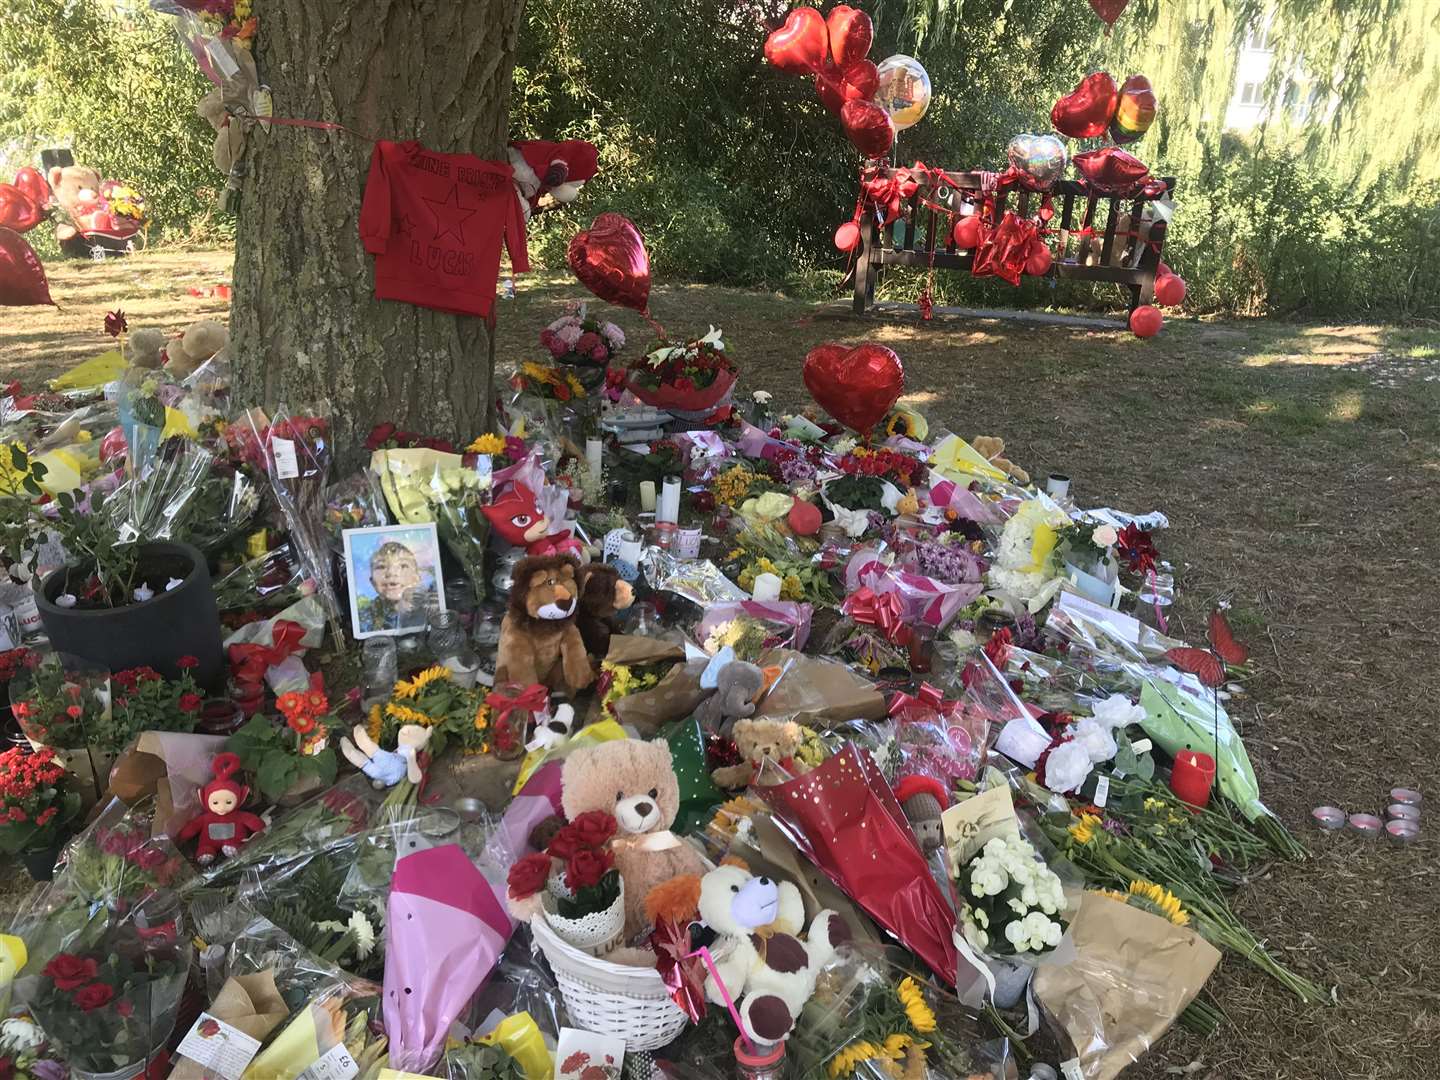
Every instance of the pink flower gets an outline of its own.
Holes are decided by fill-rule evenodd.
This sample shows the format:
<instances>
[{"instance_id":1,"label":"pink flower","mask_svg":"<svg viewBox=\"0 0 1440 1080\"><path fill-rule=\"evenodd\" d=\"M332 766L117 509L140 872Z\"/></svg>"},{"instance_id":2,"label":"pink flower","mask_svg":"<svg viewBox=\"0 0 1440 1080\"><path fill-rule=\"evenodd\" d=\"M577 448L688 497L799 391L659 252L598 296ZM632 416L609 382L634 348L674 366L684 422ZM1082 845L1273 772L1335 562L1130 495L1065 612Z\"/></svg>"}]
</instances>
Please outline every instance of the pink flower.
<instances>
[{"instance_id":1,"label":"pink flower","mask_svg":"<svg viewBox=\"0 0 1440 1080\"><path fill-rule=\"evenodd\" d=\"M601 339L599 334L592 332L586 332L579 337L576 343L576 350L583 354L589 353L601 344Z\"/></svg>"},{"instance_id":2,"label":"pink flower","mask_svg":"<svg viewBox=\"0 0 1440 1080\"><path fill-rule=\"evenodd\" d=\"M607 351L603 345L596 345L590 354L592 359L598 362L602 362L607 359Z\"/></svg>"},{"instance_id":3,"label":"pink flower","mask_svg":"<svg viewBox=\"0 0 1440 1080\"><path fill-rule=\"evenodd\" d=\"M564 356L569 352L568 348L560 338L552 335L549 341L545 343L553 357L558 359Z\"/></svg>"}]
</instances>

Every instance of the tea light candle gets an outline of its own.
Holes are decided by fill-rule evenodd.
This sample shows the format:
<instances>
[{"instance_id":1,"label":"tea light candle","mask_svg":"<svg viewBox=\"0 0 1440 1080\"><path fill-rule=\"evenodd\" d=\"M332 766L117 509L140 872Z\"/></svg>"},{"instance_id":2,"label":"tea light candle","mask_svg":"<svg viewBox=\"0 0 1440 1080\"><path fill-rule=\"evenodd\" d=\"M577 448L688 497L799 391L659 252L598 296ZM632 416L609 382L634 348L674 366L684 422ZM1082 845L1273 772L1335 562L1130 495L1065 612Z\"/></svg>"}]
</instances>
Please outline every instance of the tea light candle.
<instances>
[{"instance_id":1,"label":"tea light candle","mask_svg":"<svg viewBox=\"0 0 1440 1080\"><path fill-rule=\"evenodd\" d=\"M760 574L755 577L752 595L756 601L771 602L779 600L783 580L778 576L769 572Z\"/></svg>"},{"instance_id":2,"label":"tea light candle","mask_svg":"<svg viewBox=\"0 0 1440 1080\"><path fill-rule=\"evenodd\" d=\"M1208 803L1216 772L1216 763L1210 755L1198 751L1184 750L1177 755L1171 778L1171 788L1181 800L1196 808L1204 808Z\"/></svg>"},{"instance_id":3,"label":"tea light candle","mask_svg":"<svg viewBox=\"0 0 1440 1080\"><path fill-rule=\"evenodd\" d=\"M1420 817L1420 809L1412 804L1394 803L1387 808L1387 816L1392 820L1403 820L1419 822Z\"/></svg>"},{"instance_id":4,"label":"tea light candle","mask_svg":"<svg viewBox=\"0 0 1440 1080\"><path fill-rule=\"evenodd\" d=\"M1423 800L1420 792L1412 789L1398 787L1390 789L1391 802L1406 805L1419 806Z\"/></svg>"},{"instance_id":5,"label":"tea light candle","mask_svg":"<svg viewBox=\"0 0 1440 1080\"><path fill-rule=\"evenodd\" d=\"M1046 490L1047 494L1058 500L1068 497L1071 481L1070 477L1064 474L1052 473L1046 479Z\"/></svg>"},{"instance_id":6,"label":"tea light candle","mask_svg":"<svg viewBox=\"0 0 1440 1080\"><path fill-rule=\"evenodd\" d=\"M1378 816L1366 813L1357 813L1349 815L1348 826L1351 831L1370 839L1378 838L1382 830L1383 824Z\"/></svg>"},{"instance_id":7,"label":"tea light candle","mask_svg":"<svg viewBox=\"0 0 1440 1080\"><path fill-rule=\"evenodd\" d=\"M591 437L586 439L586 456L587 464L591 477L597 482L601 479L603 464L603 444L601 438Z\"/></svg>"},{"instance_id":8,"label":"tea light candle","mask_svg":"<svg viewBox=\"0 0 1440 1080\"><path fill-rule=\"evenodd\" d=\"M677 476L668 476L664 478L659 505L656 511L657 522L678 523L681 489L681 479Z\"/></svg>"},{"instance_id":9,"label":"tea light candle","mask_svg":"<svg viewBox=\"0 0 1440 1080\"><path fill-rule=\"evenodd\" d=\"M641 481L640 486L640 500L642 512L652 513L656 511L656 487L654 481Z\"/></svg>"},{"instance_id":10,"label":"tea light candle","mask_svg":"<svg viewBox=\"0 0 1440 1080\"><path fill-rule=\"evenodd\" d=\"M1341 809L1331 806L1320 806L1312 809L1311 816L1317 827L1322 830L1329 831L1337 830L1343 827L1346 821L1346 815Z\"/></svg>"},{"instance_id":11,"label":"tea light candle","mask_svg":"<svg viewBox=\"0 0 1440 1080\"><path fill-rule=\"evenodd\" d=\"M1385 826L1388 837L1394 842L1402 844L1407 844L1418 838L1419 832L1419 823L1414 821L1401 819L1389 821Z\"/></svg>"}]
</instances>

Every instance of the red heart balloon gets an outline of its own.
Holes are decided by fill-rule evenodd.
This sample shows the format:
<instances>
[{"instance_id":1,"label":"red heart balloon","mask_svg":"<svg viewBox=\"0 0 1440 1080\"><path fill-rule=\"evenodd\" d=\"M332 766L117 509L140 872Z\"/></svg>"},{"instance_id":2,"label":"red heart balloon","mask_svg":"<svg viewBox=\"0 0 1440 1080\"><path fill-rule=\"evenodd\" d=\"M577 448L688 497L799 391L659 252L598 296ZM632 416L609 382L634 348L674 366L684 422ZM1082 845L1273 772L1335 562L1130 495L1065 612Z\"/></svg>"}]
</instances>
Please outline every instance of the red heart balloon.
<instances>
[{"instance_id":1,"label":"red heart balloon","mask_svg":"<svg viewBox=\"0 0 1440 1080\"><path fill-rule=\"evenodd\" d=\"M1157 335L1163 326L1164 319L1162 313L1155 307L1151 305L1141 305L1132 312L1129 321L1129 325L1133 333L1139 338L1149 338Z\"/></svg>"},{"instance_id":2,"label":"red heart balloon","mask_svg":"<svg viewBox=\"0 0 1440 1080\"><path fill-rule=\"evenodd\" d=\"M961 218L956 224L953 231L953 238L957 248L967 250L976 248L980 241L981 231L980 214L973 214Z\"/></svg>"},{"instance_id":3,"label":"red heart balloon","mask_svg":"<svg viewBox=\"0 0 1440 1080\"><path fill-rule=\"evenodd\" d=\"M35 204L43 210L48 206L52 198L52 193L47 180L38 170L27 165L16 172L15 186L26 193Z\"/></svg>"},{"instance_id":4,"label":"red heart balloon","mask_svg":"<svg viewBox=\"0 0 1440 1080\"><path fill-rule=\"evenodd\" d=\"M620 213L608 212L599 215L588 229L580 232L570 241L567 252L568 265L579 281L594 294L603 300L643 312L647 310L650 287L650 266L642 236L634 223Z\"/></svg>"},{"instance_id":5,"label":"red heart balloon","mask_svg":"<svg viewBox=\"0 0 1440 1080\"><path fill-rule=\"evenodd\" d=\"M841 110L840 117L847 136L858 151L867 158L879 158L888 153L894 142L895 130L889 115L883 108L871 101L852 100L845 103Z\"/></svg>"},{"instance_id":6,"label":"red heart balloon","mask_svg":"<svg viewBox=\"0 0 1440 1080\"><path fill-rule=\"evenodd\" d=\"M1052 108L1051 121L1056 130L1065 136L1078 139L1097 137L1104 133L1115 113L1119 103L1119 91L1113 78L1106 72L1096 72L1086 76L1072 92L1060 98Z\"/></svg>"},{"instance_id":7,"label":"red heart balloon","mask_svg":"<svg viewBox=\"0 0 1440 1080\"><path fill-rule=\"evenodd\" d=\"M789 13L783 26L769 35L764 43L764 55L769 62L783 71L793 74L818 74L824 69L828 47L828 31L823 17L814 7L799 7Z\"/></svg>"},{"instance_id":8,"label":"red heart balloon","mask_svg":"<svg viewBox=\"0 0 1440 1080\"><path fill-rule=\"evenodd\" d=\"M1169 307L1175 307L1181 305L1185 298L1187 291L1186 282L1180 277L1172 273L1167 273L1156 277L1154 292L1156 304Z\"/></svg>"},{"instance_id":9,"label":"red heart balloon","mask_svg":"<svg viewBox=\"0 0 1440 1080\"><path fill-rule=\"evenodd\" d=\"M859 433L867 432L883 419L904 389L903 367L898 356L890 349L874 343L865 343L853 349L838 343L825 343L811 350L804 359L803 372L805 386L817 403L839 422Z\"/></svg>"},{"instance_id":10,"label":"red heart balloon","mask_svg":"<svg viewBox=\"0 0 1440 1080\"><path fill-rule=\"evenodd\" d=\"M1096 15L1110 28L1128 5L1129 0L1088 0Z\"/></svg>"},{"instance_id":11,"label":"red heart balloon","mask_svg":"<svg viewBox=\"0 0 1440 1080\"><path fill-rule=\"evenodd\" d=\"M1114 146L1109 146L1076 155L1073 160L1077 170L1096 193L1104 195L1125 196L1135 193L1149 176L1149 168L1128 152Z\"/></svg>"},{"instance_id":12,"label":"red heart balloon","mask_svg":"<svg viewBox=\"0 0 1440 1080\"><path fill-rule=\"evenodd\" d=\"M43 266L28 242L18 232L0 227L0 306L52 305Z\"/></svg>"},{"instance_id":13,"label":"red heart balloon","mask_svg":"<svg viewBox=\"0 0 1440 1080\"><path fill-rule=\"evenodd\" d=\"M825 18L831 57L836 66L843 69L867 56L873 41L873 24L869 14L845 5L840 5L831 10Z\"/></svg>"},{"instance_id":14,"label":"red heart balloon","mask_svg":"<svg viewBox=\"0 0 1440 1080\"><path fill-rule=\"evenodd\" d=\"M879 77L877 66L871 61L863 59L853 63L843 71L829 66L824 73L815 76L816 89L822 103L830 112L838 115L847 100L871 100L878 88Z\"/></svg>"},{"instance_id":15,"label":"red heart balloon","mask_svg":"<svg viewBox=\"0 0 1440 1080\"><path fill-rule=\"evenodd\" d=\"M24 191L13 185L0 183L0 228L8 228L20 233L24 233L35 227L43 218L41 210Z\"/></svg>"}]
</instances>

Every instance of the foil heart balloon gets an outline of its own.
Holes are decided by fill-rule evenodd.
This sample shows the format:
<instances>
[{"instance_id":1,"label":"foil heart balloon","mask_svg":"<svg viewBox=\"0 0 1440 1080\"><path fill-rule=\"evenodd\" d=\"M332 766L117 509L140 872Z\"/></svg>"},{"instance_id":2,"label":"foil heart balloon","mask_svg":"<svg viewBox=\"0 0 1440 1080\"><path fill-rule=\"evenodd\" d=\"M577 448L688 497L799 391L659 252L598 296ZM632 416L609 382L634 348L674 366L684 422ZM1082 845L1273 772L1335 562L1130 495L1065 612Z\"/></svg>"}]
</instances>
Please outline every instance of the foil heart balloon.
<instances>
[{"instance_id":1,"label":"foil heart balloon","mask_svg":"<svg viewBox=\"0 0 1440 1080\"><path fill-rule=\"evenodd\" d=\"M1063 175L1068 159L1064 144L1053 135L1022 134L1013 138L1007 146L1007 160L1023 185L1033 191L1049 191Z\"/></svg>"},{"instance_id":2,"label":"foil heart balloon","mask_svg":"<svg viewBox=\"0 0 1440 1080\"><path fill-rule=\"evenodd\" d=\"M1067 137L1081 139L1098 137L1105 132L1119 105L1119 91L1113 78L1106 72L1096 72L1086 76L1072 92L1060 98L1052 108L1051 121L1056 130Z\"/></svg>"},{"instance_id":3,"label":"foil heart balloon","mask_svg":"<svg viewBox=\"0 0 1440 1080\"><path fill-rule=\"evenodd\" d=\"M35 227L43 218L43 214L39 206L22 190L17 186L0 183L0 228L8 228L20 233L24 233Z\"/></svg>"},{"instance_id":4,"label":"foil heart balloon","mask_svg":"<svg viewBox=\"0 0 1440 1080\"><path fill-rule=\"evenodd\" d=\"M829 33L824 19L818 10L810 7L799 7L790 11L783 26L769 35L764 44L764 55L769 62L781 70L793 74L818 74L823 70L827 57Z\"/></svg>"},{"instance_id":5,"label":"foil heart balloon","mask_svg":"<svg viewBox=\"0 0 1440 1080\"><path fill-rule=\"evenodd\" d=\"M1130 75L1120 87L1117 109L1109 127L1110 137L1118 144L1127 144L1138 140L1147 132L1154 121L1157 110L1157 101L1153 90L1147 78L1141 75Z\"/></svg>"},{"instance_id":6,"label":"foil heart balloon","mask_svg":"<svg viewBox=\"0 0 1440 1080\"><path fill-rule=\"evenodd\" d=\"M862 59L852 63L842 71L833 67L827 67L826 71L815 76L816 89L822 103L830 112L838 115L847 101L856 100L868 101L873 97L878 86L878 69L872 61Z\"/></svg>"},{"instance_id":7,"label":"foil heart balloon","mask_svg":"<svg viewBox=\"0 0 1440 1080\"><path fill-rule=\"evenodd\" d=\"M879 158L888 153L894 142L895 128L887 112L872 101L853 100L845 102L839 114L847 136L858 151L867 158Z\"/></svg>"},{"instance_id":8,"label":"foil heart balloon","mask_svg":"<svg viewBox=\"0 0 1440 1080\"><path fill-rule=\"evenodd\" d=\"M843 69L868 55L873 39L873 24L869 14L845 5L840 5L831 10L825 20L827 28L831 59L836 66Z\"/></svg>"},{"instance_id":9,"label":"foil heart balloon","mask_svg":"<svg viewBox=\"0 0 1440 1080\"><path fill-rule=\"evenodd\" d=\"M1128 152L1112 145L1076 155L1074 161L1076 169L1095 192L1102 195L1127 196L1137 192L1149 176L1149 168Z\"/></svg>"},{"instance_id":10,"label":"foil heart balloon","mask_svg":"<svg viewBox=\"0 0 1440 1080\"><path fill-rule=\"evenodd\" d=\"M1098 17L1109 27L1113 27L1114 23L1128 5L1129 0L1089 0L1090 5Z\"/></svg>"},{"instance_id":11,"label":"foil heart balloon","mask_svg":"<svg viewBox=\"0 0 1440 1080\"><path fill-rule=\"evenodd\" d=\"M28 196L39 207L43 210L48 206L52 198L52 192L46 179L38 170L30 166L26 166L17 171L14 184Z\"/></svg>"},{"instance_id":12,"label":"foil heart balloon","mask_svg":"<svg viewBox=\"0 0 1440 1080\"><path fill-rule=\"evenodd\" d=\"M14 230L0 228L0 306L50 305L54 303L50 296L43 266L28 242Z\"/></svg>"},{"instance_id":13,"label":"foil heart balloon","mask_svg":"<svg viewBox=\"0 0 1440 1080\"><path fill-rule=\"evenodd\" d=\"M903 367L898 356L890 349L874 343L865 343L853 349L843 344L825 343L811 350L804 359L803 372L805 386L817 403L839 422L859 433L867 432L883 419L904 389Z\"/></svg>"},{"instance_id":14,"label":"foil heart balloon","mask_svg":"<svg viewBox=\"0 0 1440 1080\"><path fill-rule=\"evenodd\" d=\"M567 263L579 281L600 299L642 312L647 311L650 286L650 270L648 257L640 231L629 219L618 213L608 212L599 215L588 230L581 231L570 241L567 252Z\"/></svg>"}]
</instances>

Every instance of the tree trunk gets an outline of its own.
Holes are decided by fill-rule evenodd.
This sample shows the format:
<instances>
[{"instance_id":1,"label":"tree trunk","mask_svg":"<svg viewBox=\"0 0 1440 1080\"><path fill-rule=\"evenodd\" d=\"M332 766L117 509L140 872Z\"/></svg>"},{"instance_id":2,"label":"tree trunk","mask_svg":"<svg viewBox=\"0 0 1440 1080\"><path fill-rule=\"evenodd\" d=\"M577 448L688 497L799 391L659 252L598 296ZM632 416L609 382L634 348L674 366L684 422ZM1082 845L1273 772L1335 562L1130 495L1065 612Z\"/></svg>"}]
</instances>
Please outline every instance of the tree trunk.
<instances>
[{"instance_id":1,"label":"tree trunk","mask_svg":"<svg viewBox=\"0 0 1440 1080\"><path fill-rule=\"evenodd\" d=\"M459 440L481 434L493 412L494 342L486 321L374 298L373 259L363 251L357 224L373 144L348 132L275 125L268 135L253 131L237 231L232 317L236 401L297 406L328 398L336 421L335 446L343 464L354 464L369 428L383 420L423 433ZM522 0L285 0L255 5L260 18L256 57L261 82L272 87L276 117L338 122L364 135L401 141L413 138L440 152L467 152L486 159L503 161L508 129L508 104Z\"/></svg>"}]
</instances>

